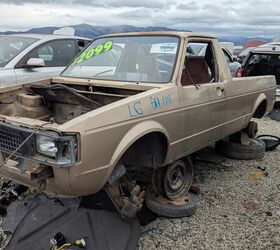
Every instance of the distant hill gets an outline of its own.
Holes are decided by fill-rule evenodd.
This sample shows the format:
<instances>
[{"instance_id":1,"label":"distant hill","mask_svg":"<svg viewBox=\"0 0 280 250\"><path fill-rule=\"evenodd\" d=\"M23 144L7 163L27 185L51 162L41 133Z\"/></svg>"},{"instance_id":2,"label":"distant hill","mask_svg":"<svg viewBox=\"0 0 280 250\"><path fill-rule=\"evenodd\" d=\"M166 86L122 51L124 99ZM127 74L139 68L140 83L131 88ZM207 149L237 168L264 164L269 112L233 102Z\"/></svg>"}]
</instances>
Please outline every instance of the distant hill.
<instances>
[{"instance_id":1,"label":"distant hill","mask_svg":"<svg viewBox=\"0 0 280 250\"><path fill-rule=\"evenodd\" d=\"M129 25L106 26L94 26L87 24L81 24L77 25L73 25L68 27L73 27L75 30L75 35L84 37L93 38L103 35L113 33L134 32L160 31L177 31L179 30L169 28L167 27L159 27L155 26L147 27L140 27ZM0 32L0 34L14 34L23 33L48 34L52 34L53 32L62 27L43 27L41 28L33 28L29 30L22 32L16 32L10 31L4 32ZM183 31L188 31L186 30L180 30Z\"/></svg>"},{"instance_id":2,"label":"distant hill","mask_svg":"<svg viewBox=\"0 0 280 250\"><path fill-rule=\"evenodd\" d=\"M104 26L95 26L83 23L85 24L71 25L75 30L75 35L84 37L93 38L103 35L112 33L135 32L160 31L190 31L188 30L179 30L166 27L153 26L147 27L140 27L129 25ZM263 40L266 42L270 42L272 39L261 37L257 37L235 36L219 36L219 41L229 42L233 42L237 45L243 45L247 41L252 39L256 39ZM22 32L16 32L10 31L4 32L0 32L0 34L10 34L21 33L52 34L53 32L62 27L43 27L39 28L33 28L29 30Z\"/></svg>"}]
</instances>

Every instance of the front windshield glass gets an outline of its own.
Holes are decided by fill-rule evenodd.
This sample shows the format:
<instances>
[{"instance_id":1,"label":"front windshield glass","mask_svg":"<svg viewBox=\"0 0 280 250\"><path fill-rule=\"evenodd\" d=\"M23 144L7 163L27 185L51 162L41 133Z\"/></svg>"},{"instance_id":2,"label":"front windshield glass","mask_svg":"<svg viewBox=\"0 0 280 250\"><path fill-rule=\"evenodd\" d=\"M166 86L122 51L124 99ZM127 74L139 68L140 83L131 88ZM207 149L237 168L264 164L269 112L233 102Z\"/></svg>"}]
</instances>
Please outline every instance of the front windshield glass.
<instances>
[{"instance_id":1,"label":"front windshield glass","mask_svg":"<svg viewBox=\"0 0 280 250\"><path fill-rule=\"evenodd\" d=\"M3 36L1 37L0 38L0 67L4 67L15 57L22 51L36 41L36 39L31 38L27 38L8 36Z\"/></svg>"},{"instance_id":2,"label":"front windshield glass","mask_svg":"<svg viewBox=\"0 0 280 250\"><path fill-rule=\"evenodd\" d=\"M83 52L76 58L73 62L62 74L63 76L95 79L139 82L162 83L166 83L171 80L178 48L179 38L174 36L124 36L120 37L109 37L97 39Z\"/></svg>"}]
</instances>

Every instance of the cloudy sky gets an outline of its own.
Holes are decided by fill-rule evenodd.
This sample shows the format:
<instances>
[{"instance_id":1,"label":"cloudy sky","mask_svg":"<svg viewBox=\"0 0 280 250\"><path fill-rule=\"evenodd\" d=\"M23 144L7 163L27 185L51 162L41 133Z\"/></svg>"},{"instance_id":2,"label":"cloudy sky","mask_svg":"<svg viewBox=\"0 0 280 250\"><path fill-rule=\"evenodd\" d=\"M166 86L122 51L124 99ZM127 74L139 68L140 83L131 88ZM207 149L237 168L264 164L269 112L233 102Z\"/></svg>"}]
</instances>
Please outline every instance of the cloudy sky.
<instances>
[{"instance_id":1,"label":"cloudy sky","mask_svg":"<svg viewBox=\"0 0 280 250\"><path fill-rule=\"evenodd\" d=\"M200 32L204 32L213 33L219 35L223 34L228 35L270 36L280 35L280 5L278 0L201 0L108 0L0 0L0 12L1 18L0 27L0 31L13 30L24 30L35 27L56 26L64 26L85 23L93 25L111 25L126 24L140 26L167 26L173 28L185 29Z\"/></svg>"}]
</instances>

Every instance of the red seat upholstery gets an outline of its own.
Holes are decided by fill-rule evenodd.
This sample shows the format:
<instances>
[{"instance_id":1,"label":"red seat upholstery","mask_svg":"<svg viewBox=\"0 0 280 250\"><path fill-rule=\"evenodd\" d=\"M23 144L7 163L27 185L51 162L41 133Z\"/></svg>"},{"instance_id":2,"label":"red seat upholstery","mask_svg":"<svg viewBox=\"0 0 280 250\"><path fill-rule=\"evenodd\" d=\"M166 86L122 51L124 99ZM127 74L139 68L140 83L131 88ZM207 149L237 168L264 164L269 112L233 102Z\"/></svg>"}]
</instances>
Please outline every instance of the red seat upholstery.
<instances>
[{"instance_id":1,"label":"red seat upholstery","mask_svg":"<svg viewBox=\"0 0 280 250\"><path fill-rule=\"evenodd\" d=\"M183 86L195 84L205 83L209 83L211 79L211 77L209 73L207 64L204 58L205 57L188 57L185 63L185 68L183 71L181 82Z\"/></svg>"}]
</instances>

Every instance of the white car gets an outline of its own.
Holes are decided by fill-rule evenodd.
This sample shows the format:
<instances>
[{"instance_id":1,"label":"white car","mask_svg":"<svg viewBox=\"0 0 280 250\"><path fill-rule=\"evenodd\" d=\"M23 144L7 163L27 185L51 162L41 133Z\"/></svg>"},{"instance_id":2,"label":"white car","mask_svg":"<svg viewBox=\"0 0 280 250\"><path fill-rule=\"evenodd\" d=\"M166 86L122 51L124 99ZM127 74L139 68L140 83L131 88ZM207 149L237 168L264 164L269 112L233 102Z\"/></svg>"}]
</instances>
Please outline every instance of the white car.
<instances>
[{"instance_id":1,"label":"white car","mask_svg":"<svg viewBox=\"0 0 280 250\"><path fill-rule=\"evenodd\" d=\"M17 84L21 84L37 80L58 76L80 51L84 49L91 41L90 39L86 38L64 35L50 35L28 34L17 34L13 35L6 35L0 36L0 87Z\"/></svg>"}]
</instances>

